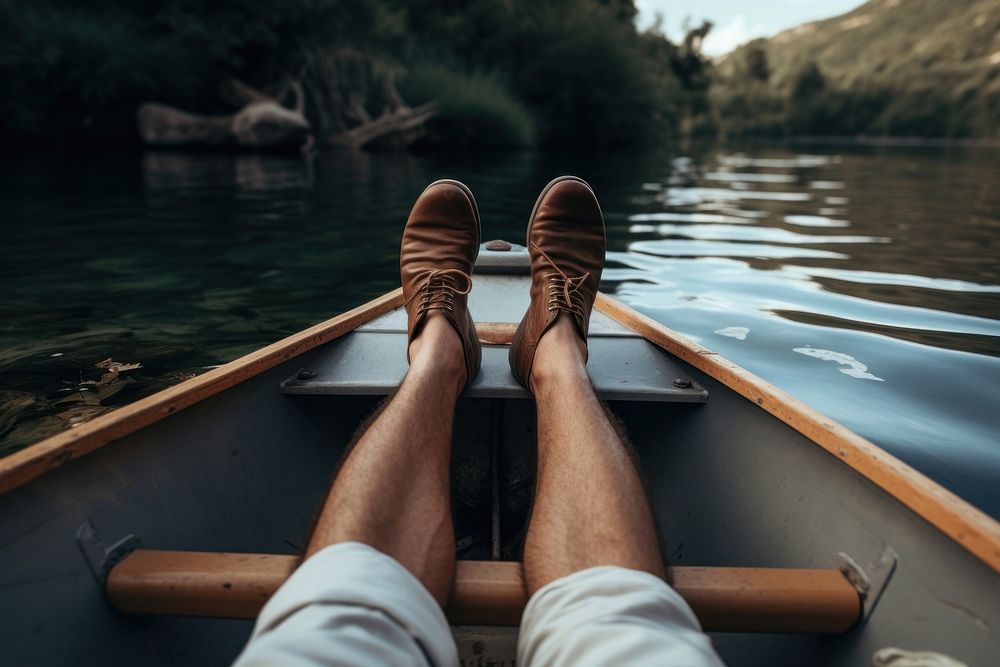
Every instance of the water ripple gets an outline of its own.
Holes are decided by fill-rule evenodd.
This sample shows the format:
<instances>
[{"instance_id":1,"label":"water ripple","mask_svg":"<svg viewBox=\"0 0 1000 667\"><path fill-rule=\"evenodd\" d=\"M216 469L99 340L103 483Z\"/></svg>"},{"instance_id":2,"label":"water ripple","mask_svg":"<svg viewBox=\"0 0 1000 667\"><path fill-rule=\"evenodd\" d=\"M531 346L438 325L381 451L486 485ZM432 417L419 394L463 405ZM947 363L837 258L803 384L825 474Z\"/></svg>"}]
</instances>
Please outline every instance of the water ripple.
<instances>
[{"instance_id":1,"label":"water ripple","mask_svg":"<svg viewBox=\"0 0 1000 667\"><path fill-rule=\"evenodd\" d=\"M631 225L628 231L634 234L654 233L664 236L676 236L701 240L748 241L788 244L863 243L889 243L892 239L885 237L838 235L812 235L802 234L778 228L758 227L735 227L727 225L695 224L687 225L659 224L661 225Z\"/></svg>"},{"instance_id":2,"label":"water ripple","mask_svg":"<svg viewBox=\"0 0 1000 667\"><path fill-rule=\"evenodd\" d=\"M613 251L603 279L626 302L746 367L849 426L995 515L1000 517L1000 426L994 413L1000 402L1000 265L996 261L996 231L1000 226L1000 191L985 184L1000 182L1000 151L897 151L872 155L860 151L834 155L724 153L709 159L673 159L674 172L646 190L657 196L634 200L611 233L624 252ZM816 247L835 243L842 252ZM853 234L826 233L849 227ZM816 230L812 233L793 232L789 227Z\"/></svg>"},{"instance_id":3,"label":"water ripple","mask_svg":"<svg viewBox=\"0 0 1000 667\"><path fill-rule=\"evenodd\" d=\"M803 202L812 200L812 195L807 192L782 192L751 190L742 190L702 187L670 188L663 186L666 190L661 198L670 206L682 206L695 204L703 202L722 202L740 200L756 200L790 202Z\"/></svg>"},{"instance_id":4,"label":"water ripple","mask_svg":"<svg viewBox=\"0 0 1000 667\"><path fill-rule=\"evenodd\" d=\"M860 270L835 269L819 267L789 267L788 271L797 272L814 277L824 277L839 280L872 285L890 285L966 293L1000 294L1000 285L983 284L966 281L905 274Z\"/></svg>"},{"instance_id":5,"label":"water ripple","mask_svg":"<svg viewBox=\"0 0 1000 667\"><path fill-rule=\"evenodd\" d=\"M735 168L744 168L751 167L789 169L821 167L840 163L841 157L837 155L797 155L793 157L781 158L771 158L753 157L742 154L720 155L717 161L724 166Z\"/></svg>"},{"instance_id":6,"label":"water ripple","mask_svg":"<svg viewBox=\"0 0 1000 667\"><path fill-rule=\"evenodd\" d=\"M848 255L835 252L815 249L751 243L728 243L705 241L685 241L658 240L654 241L639 241L629 244L629 251L655 255L662 257L752 257L772 259L812 258L817 259L846 259Z\"/></svg>"},{"instance_id":7,"label":"water ripple","mask_svg":"<svg viewBox=\"0 0 1000 667\"><path fill-rule=\"evenodd\" d=\"M783 219L786 223L799 226L818 227L845 227L850 224L845 220L835 219L830 217L826 214L822 213L818 215L807 215L799 214L785 215Z\"/></svg>"},{"instance_id":8,"label":"water ripple","mask_svg":"<svg viewBox=\"0 0 1000 667\"><path fill-rule=\"evenodd\" d=\"M628 216L628 220L634 222L673 222L708 223L749 224L748 216L717 214L695 212L667 211L661 212L634 214Z\"/></svg>"},{"instance_id":9,"label":"water ripple","mask_svg":"<svg viewBox=\"0 0 1000 667\"><path fill-rule=\"evenodd\" d=\"M756 183L794 183L797 179L793 174L767 173L746 173L717 171L704 174L704 178L708 180L731 183L735 182Z\"/></svg>"}]
</instances>

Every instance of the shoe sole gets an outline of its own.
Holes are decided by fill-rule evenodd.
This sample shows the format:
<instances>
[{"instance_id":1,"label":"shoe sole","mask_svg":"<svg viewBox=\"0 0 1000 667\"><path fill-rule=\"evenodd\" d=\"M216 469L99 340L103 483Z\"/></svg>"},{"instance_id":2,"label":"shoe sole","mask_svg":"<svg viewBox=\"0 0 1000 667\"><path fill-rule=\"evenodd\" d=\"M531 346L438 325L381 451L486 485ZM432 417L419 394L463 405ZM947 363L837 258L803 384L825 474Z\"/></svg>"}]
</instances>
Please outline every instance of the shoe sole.
<instances>
[{"instance_id":1,"label":"shoe sole","mask_svg":"<svg viewBox=\"0 0 1000 667\"><path fill-rule=\"evenodd\" d=\"M424 192L437 185L442 184L447 184L457 187L465 193L469 200L472 206L477 227L476 246L476 252L473 261L474 266L479 254L480 247L482 240L482 229L480 215L476 200L470 188L460 181L453 179L440 179L431 183L425 188Z\"/></svg>"}]
</instances>

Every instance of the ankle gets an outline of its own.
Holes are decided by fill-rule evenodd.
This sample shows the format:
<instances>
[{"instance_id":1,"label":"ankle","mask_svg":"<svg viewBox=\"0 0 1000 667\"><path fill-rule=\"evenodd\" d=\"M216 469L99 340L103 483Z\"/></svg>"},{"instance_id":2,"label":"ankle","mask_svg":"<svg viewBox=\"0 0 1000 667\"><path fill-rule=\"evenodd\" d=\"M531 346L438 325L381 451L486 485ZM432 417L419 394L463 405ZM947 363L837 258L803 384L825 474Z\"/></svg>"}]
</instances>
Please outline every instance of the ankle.
<instances>
[{"instance_id":1,"label":"ankle","mask_svg":"<svg viewBox=\"0 0 1000 667\"><path fill-rule=\"evenodd\" d=\"M454 328L444 315L438 312L430 312L419 334L409 345L410 373L429 373L449 385L453 385L460 388L464 386L467 374L462 344Z\"/></svg>"},{"instance_id":2,"label":"ankle","mask_svg":"<svg viewBox=\"0 0 1000 667\"><path fill-rule=\"evenodd\" d=\"M560 317L556 322L540 339L536 350L529 380L533 392L537 394L554 386L564 386L568 382L585 382L589 384L589 377L586 370L586 343L581 339L573 322L567 317Z\"/></svg>"}]
</instances>

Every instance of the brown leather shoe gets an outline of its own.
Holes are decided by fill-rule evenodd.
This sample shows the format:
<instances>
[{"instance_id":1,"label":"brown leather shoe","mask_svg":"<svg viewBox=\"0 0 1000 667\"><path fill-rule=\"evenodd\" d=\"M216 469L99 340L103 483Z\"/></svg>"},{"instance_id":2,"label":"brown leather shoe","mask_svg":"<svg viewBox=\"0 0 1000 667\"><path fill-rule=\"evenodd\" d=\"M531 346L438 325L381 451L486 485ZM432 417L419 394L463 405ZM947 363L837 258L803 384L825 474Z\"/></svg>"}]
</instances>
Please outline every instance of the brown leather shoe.
<instances>
[{"instance_id":1,"label":"brown leather shoe","mask_svg":"<svg viewBox=\"0 0 1000 667\"><path fill-rule=\"evenodd\" d=\"M543 189L536 202L528 225L527 242L531 263L531 301L527 312L515 332L509 354L510 365L515 376L530 392L530 375L538 342L559 317L571 317L582 340L586 343L589 320L598 289L605 258L606 241L603 215L597 199L589 185L581 179L571 176L563 176L552 181Z\"/></svg>"},{"instance_id":2,"label":"brown leather shoe","mask_svg":"<svg viewBox=\"0 0 1000 667\"><path fill-rule=\"evenodd\" d=\"M430 184L415 202L403 232L400 255L400 272L407 314L408 341L412 341L420 332L429 312L435 310L440 311L456 330L462 342L468 381L476 375L481 362L481 349L472 317L467 308L467 296L472 286L471 274L479 252L480 234L479 212L474 198L468 187L455 180L439 180Z\"/></svg>"}]
</instances>

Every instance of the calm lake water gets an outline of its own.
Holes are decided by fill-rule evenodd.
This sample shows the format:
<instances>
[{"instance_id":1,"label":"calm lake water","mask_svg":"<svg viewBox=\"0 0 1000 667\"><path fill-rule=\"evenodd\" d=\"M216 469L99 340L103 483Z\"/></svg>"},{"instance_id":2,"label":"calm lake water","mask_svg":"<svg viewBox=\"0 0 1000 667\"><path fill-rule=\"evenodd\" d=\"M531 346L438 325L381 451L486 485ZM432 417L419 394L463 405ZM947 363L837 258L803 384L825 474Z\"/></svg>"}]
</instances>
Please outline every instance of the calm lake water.
<instances>
[{"instance_id":1,"label":"calm lake water","mask_svg":"<svg viewBox=\"0 0 1000 667\"><path fill-rule=\"evenodd\" d=\"M457 155L328 155L311 162L281 157L164 154L0 156L2 262L0 277L0 455L10 452L348 309L397 286L398 236L412 202L427 182L440 177L462 178L478 195L486 237L520 241L537 191L555 174L576 173L593 183L607 214L610 253L604 288L643 312L741 364L855 430L991 513L1000 516L1000 155L998 149L810 148L753 145L609 156L488 153ZM114 373L97 365L108 359L142 366Z\"/></svg>"}]
</instances>

